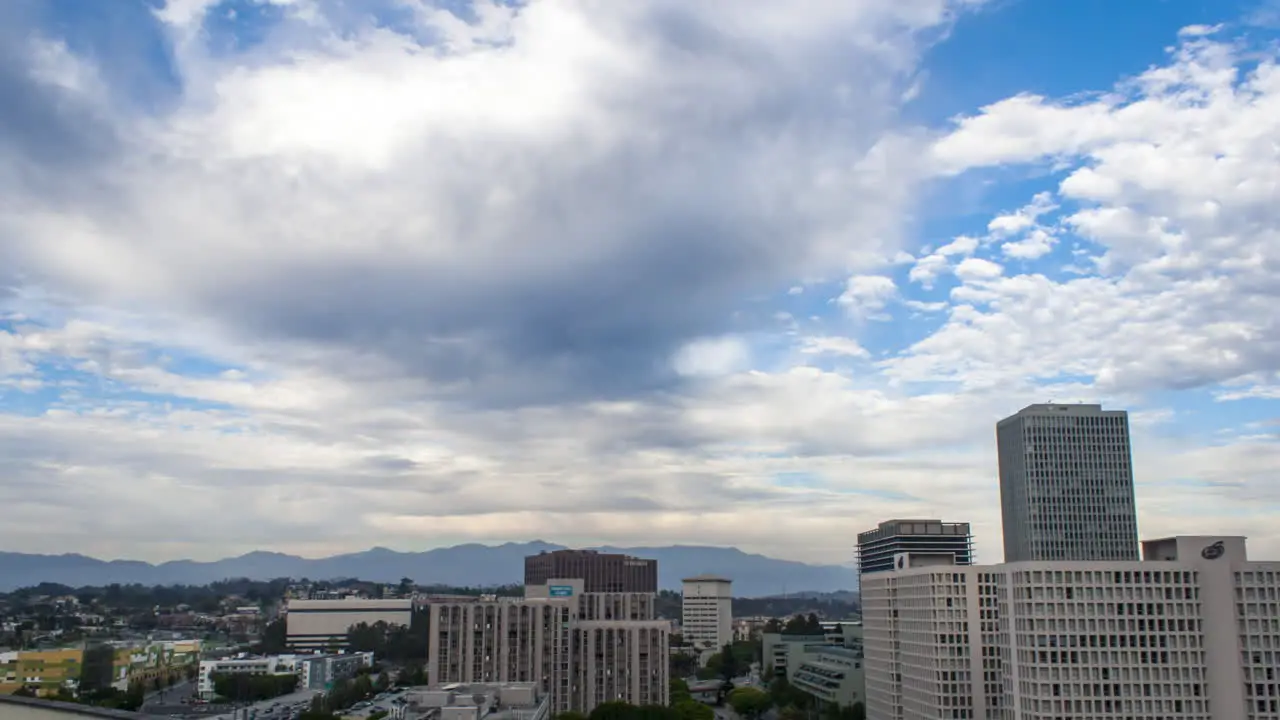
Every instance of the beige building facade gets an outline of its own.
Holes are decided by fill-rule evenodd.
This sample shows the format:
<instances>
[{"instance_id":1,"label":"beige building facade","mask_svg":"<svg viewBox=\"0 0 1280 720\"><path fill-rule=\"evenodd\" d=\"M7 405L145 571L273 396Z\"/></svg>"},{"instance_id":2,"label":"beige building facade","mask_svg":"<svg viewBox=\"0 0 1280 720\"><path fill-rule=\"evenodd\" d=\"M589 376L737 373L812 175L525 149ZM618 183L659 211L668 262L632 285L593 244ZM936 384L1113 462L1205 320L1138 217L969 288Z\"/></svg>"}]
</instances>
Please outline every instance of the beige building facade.
<instances>
[{"instance_id":1,"label":"beige building facade","mask_svg":"<svg viewBox=\"0 0 1280 720\"><path fill-rule=\"evenodd\" d=\"M682 584L682 612L681 625L684 641L703 651L718 651L725 645L733 642L732 580L718 576L702 575L683 579Z\"/></svg>"},{"instance_id":2,"label":"beige building facade","mask_svg":"<svg viewBox=\"0 0 1280 720\"><path fill-rule=\"evenodd\" d=\"M1067 718L1142 720L1280 720L1280 562L1250 562L1242 537L1180 537L1143 542L1143 561L1045 561L957 567L947 555L900 555L895 570L862 577L868 716L881 720L970 720L1061 720Z\"/></svg>"},{"instance_id":3,"label":"beige building facade","mask_svg":"<svg viewBox=\"0 0 1280 720\"><path fill-rule=\"evenodd\" d=\"M427 605L431 620L427 670L431 684L533 682L549 695L553 714L573 710L587 714L597 705L614 699L637 704L666 704L669 692L667 657L670 623L653 619L654 597L648 593L584 593L582 579L550 579L545 585L527 585L525 598L432 598Z\"/></svg>"},{"instance_id":4,"label":"beige building facade","mask_svg":"<svg viewBox=\"0 0 1280 720\"><path fill-rule=\"evenodd\" d=\"M409 626L412 618L413 604L412 599L373 600L369 599L307 600L289 599L286 606L286 620L287 644L291 650L317 652L345 648L348 630L353 626L362 623L372 625L379 622L395 625Z\"/></svg>"}]
</instances>

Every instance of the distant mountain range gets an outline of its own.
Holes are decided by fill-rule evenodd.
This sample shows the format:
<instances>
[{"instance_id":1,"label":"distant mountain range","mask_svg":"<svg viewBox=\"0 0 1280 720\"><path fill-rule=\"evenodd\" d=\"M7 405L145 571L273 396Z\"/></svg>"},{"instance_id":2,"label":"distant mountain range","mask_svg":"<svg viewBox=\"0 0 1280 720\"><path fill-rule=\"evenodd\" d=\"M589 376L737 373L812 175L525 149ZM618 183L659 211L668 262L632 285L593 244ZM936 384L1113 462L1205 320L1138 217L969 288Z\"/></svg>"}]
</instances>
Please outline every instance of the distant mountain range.
<instances>
[{"instance_id":1,"label":"distant mountain range","mask_svg":"<svg viewBox=\"0 0 1280 720\"><path fill-rule=\"evenodd\" d=\"M536 541L496 545L467 544L421 552L398 552L379 546L367 551L317 559L260 551L212 562L181 560L157 564L125 560L104 561L76 554L43 555L0 552L0 593L45 582L76 586L138 583L147 585L204 584L229 578L271 579L281 577L318 580L349 578L393 583L406 576L422 585L491 586L523 582L523 557L564 547ZM679 591L681 578L712 572L732 579L735 597L756 597L847 590L856 588L856 571L848 567L808 564L745 553L737 549L705 546L667 546L663 547L595 548L603 552L620 552L658 561L660 587Z\"/></svg>"}]
</instances>

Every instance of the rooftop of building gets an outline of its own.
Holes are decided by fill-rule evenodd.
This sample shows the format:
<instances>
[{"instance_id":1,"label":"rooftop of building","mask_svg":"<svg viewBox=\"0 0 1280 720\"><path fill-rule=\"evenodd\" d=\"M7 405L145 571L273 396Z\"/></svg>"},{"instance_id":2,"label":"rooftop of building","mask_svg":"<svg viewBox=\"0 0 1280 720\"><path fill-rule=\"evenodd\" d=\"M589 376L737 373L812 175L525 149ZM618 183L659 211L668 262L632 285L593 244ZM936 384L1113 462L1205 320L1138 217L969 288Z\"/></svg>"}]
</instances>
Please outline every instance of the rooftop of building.
<instances>
[{"instance_id":1,"label":"rooftop of building","mask_svg":"<svg viewBox=\"0 0 1280 720\"><path fill-rule=\"evenodd\" d=\"M997 423L1000 424L1029 416L1041 417L1046 416L1079 416L1084 415L1095 416L1101 414L1113 416L1128 414L1123 410L1104 410L1100 404L1080 403L1050 403L1030 404L1012 415L1002 419Z\"/></svg>"},{"instance_id":2,"label":"rooftop of building","mask_svg":"<svg viewBox=\"0 0 1280 720\"><path fill-rule=\"evenodd\" d=\"M691 577L685 578L681 582L708 582L731 583L731 579L711 574L703 574Z\"/></svg>"},{"instance_id":3,"label":"rooftop of building","mask_svg":"<svg viewBox=\"0 0 1280 720\"><path fill-rule=\"evenodd\" d=\"M480 706L492 701L491 711L484 715L485 720L525 720L535 716L535 712L548 701L548 696L543 694L535 682L503 682L499 683L446 683L411 688L407 694L411 707L460 707Z\"/></svg>"},{"instance_id":4,"label":"rooftop of building","mask_svg":"<svg viewBox=\"0 0 1280 720\"><path fill-rule=\"evenodd\" d=\"M884 537L905 536L945 536L949 537L962 536L968 536L972 530L969 522L949 522L938 519L918 519L901 518L881 521L876 528L859 533L858 537L860 542L870 539L879 539Z\"/></svg>"},{"instance_id":5,"label":"rooftop of building","mask_svg":"<svg viewBox=\"0 0 1280 720\"><path fill-rule=\"evenodd\" d=\"M137 713L41 699L7 695L0 695L0 716L8 720L39 720L61 718L72 720L76 718L102 718L116 720L137 720L146 716Z\"/></svg>"},{"instance_id":6,"label":"rooftop of building","mask_svg":"<svg viewBox=\"0 0 1280 720\"><path fill-rule=\"evenodd\" d=\"M362 598L351 596L334 599L305 599L289 598L286 603L286 610L307 609L312 610L335 609L350 609L358 605L364 606L369 609L404 610L412 610L413 602L412 598L378 599Z\"/></svg>"}]
</instances>

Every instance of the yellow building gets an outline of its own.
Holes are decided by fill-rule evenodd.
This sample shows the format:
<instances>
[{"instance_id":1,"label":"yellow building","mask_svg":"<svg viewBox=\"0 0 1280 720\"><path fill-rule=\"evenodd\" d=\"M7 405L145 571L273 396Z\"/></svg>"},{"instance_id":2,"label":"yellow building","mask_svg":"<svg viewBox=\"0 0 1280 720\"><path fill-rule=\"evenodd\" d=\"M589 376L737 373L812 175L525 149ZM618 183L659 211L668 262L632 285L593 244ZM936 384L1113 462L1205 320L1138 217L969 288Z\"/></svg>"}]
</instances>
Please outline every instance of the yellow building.
<instances>
[{"instance_id":1,"label":"yellow building","mask_svg":"<svg viewBox=\"0 0 1280 720\"><path fill-rule=\"evenodd\" d=\"M81 678L85 650L81 648L66 648L54 650L0 652L0 695L11 694L24 685L35 689L41 695L55 694L59 687L76 688ZM114 652L111 685L123 690L134 682L150 683L180 678L191 667L198 666L201 648L200 640L115 647Z\"/></svg>"},{"instance_id":2,"label":"yellow building","mask_svg":"<svg viewBox=\"0 0 1280 720\"><path fill-rule=\"evenodd\" d=\"M23 651L0 653L0 694L10 694L25 685L37 688L39 692L52 694L60 687L73 688L79 682L83 658L83 649L59 649L55 650Z\"/></svg>"}]
</instances>

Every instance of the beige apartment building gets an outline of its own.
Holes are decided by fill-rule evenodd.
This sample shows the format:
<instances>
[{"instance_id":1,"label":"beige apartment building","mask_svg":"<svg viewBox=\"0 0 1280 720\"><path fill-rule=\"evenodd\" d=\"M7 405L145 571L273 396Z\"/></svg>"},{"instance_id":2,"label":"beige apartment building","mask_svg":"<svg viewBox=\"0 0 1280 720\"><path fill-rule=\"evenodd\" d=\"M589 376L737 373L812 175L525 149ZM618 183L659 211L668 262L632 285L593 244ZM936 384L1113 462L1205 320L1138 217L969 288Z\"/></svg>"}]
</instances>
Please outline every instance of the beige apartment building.
<instances>
[{"instance_id":1,"label":"beige apartment building","mask_svg":"<svg viewBox=\"0 0 1280 720\"><path fill-rule=\"evenodd\" d=\"M637 704L666 704L669 692L667 658L670 624L653 618L654 598L652 592L584 593L581 579L549 579L545 585L526 585L525 598L478 597L430 598L427 606L432 618L428 655L428 676L432 684L534 682L549 695L552 714L573 710L587 714L599 703L616 700Z\"/></svg>"},{"instance_id":2,"label":"beige apartment building","mask_svg":"<svg viewBox=\"0 0 1280 720\"><path fill-rule=\"evenodd\" d=\"M950 554L902 554L891 571L863 575L862 595L865 634L867 715L878 720L1061 720L1083 718L1106 720L1280 720L1280 562L1250 562L1243 537L1180 537L1143 542L1143 561L1037 561L960 567Z\"/></svg>"}]
</instances>

